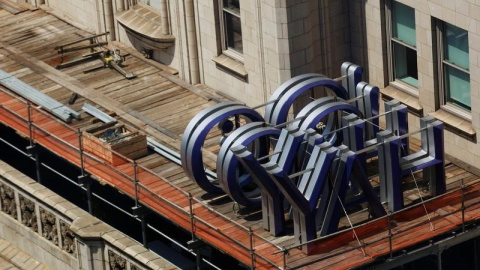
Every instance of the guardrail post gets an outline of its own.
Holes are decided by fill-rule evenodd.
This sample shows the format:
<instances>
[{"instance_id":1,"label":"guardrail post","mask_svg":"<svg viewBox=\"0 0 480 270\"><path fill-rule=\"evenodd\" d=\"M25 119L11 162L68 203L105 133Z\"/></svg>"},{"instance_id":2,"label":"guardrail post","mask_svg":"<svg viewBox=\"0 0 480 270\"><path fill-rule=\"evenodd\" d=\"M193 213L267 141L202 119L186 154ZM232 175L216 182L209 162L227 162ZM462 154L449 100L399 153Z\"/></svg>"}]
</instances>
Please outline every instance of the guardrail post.
<instances>
[{"instance_id":1,"label":"guardrail post","mask_svg":"<svg viewBox=\"0 0 480 270\"><path fill-rule=\"evenodd\" d=\"M193 197L191 193L188 193L189 205L189 214L191 226L191 231L192 241L195 241L194 222L193 204L192 201Z\"/></svg>"},{"instance_id":2,"label":"guardrail post","mask_svg":"<svg viewBox=\"0 0 480 270\"><path fill-rule=\"evenodd\" d=\"M198 270L202 269L202 262L201 249L204 245L204 243L200 239L196 239L195 232L194 223L193 202L193 197L191 193L188 193L189 205L189 214L191 226L191 232L192 240L191 240L187 242L188 248L195 251L196 257L196 264Z\"/></svg>"},{"instance_id":3,"label":"guardrail post","mask_svg":"<svg viewBox=\"0 0 480 270\"><path fill-rule=\"evenodd\" d=\"M27 118L29 130L29 136L30 146L33 146L33 140L32 127L31 110L31 106L30 102L27 102L27 114L28 120Z\"/></svg>"},{"instance_id":4,"label":"guardrail post","mask_svg":"<svg viewBox=\"0 0 480 270\"><path fill-rule=\"evenodd\" d=\"M137 164L135 160L132 161L133 175L134 188L135 194L135 207L138 207L138 187L137 170Z\"/></svg>"},{"instance_id":5,"label":"guardrail post","mask_svg":"<svg viewBox=\"0 0 480 270\"><path fill-rule=\"evenodd\" d=\"M78 182L86 188L88 211L91 214L93 214L92 195L91 184L92 186L92 180L86 172L85 174L84 162L83 143L82 139L82 135L83 135L79 127L77 130L78 141L79 145L80 165L81 174L78 178Z\"/></svg>"},{"instance_id":6,"label":"guardrail post","mask_svg":"<svg viewBox=\"0 0 480 270\"><path fill-rule=\"evenodd\" d=\"M251 269L255 269L254 262L254 258L255 252L253 246L253 232L250 226L248 229L248 230L250 241L250 247L251 263Z\"/></svg>"},{"instance_id":7,"label":"guardrail post","mask_svg":"<svg viewBox=\"0 0 480 270\"><path fill-rule=\"evenodd\" d=\"M146 228L147 230L146 215L147 215L146 210L143 206L139 204L138 191L138 173L137 171L138 165L135 160L132 161L133 175L133 179L135 195L135 205L136 206L132 207L134 217L138 217L140 219L142 232L142 241L144 246L147 246L147 235Z\"/></svg>"},{"instance_id":8,"label":"guardrail post","mask_svg":"<svg viewBox=\"0 0 480 270\"><path fill-rule=\"evenodd\" d=\"M82 137L83 135L79 127L77 130L77 132L79 147L80 163L81 175L84 176L85 174L84 163L83 154L84 156L83 149L83 144Z\"/></svg>"},{"instance_id":9,"label":"guardrail post","mask_svg":"<svg viewBox=\"0 0 480 270\"><path fill-rule=\"evenodd\" d=\"M31 115L31 106L30 102L27 102L27 120L29 132L29 146L27 146L27 152L28 156L33 157L35 161L36 169L37 183L42 183L41 177L41 173L40 168L41 170L41 164L39 158L39 148L34 144L33 133L33 123Z\"/></svg>"},{"instance_id":10,"label":"guardrail post","mask_svg":"<svg viewBox=\"0 0 480 270\"><path fill-rule=\"evenodd\" d=\"M88 212L91 214L93 214L92 198L92 189L91 191L92 180L89 176L88 174L83 174L77 178L80 185L84 186L86 188L87 202L88 208Z\"/></svg>"},{"instance_id":11,"label":"guardrail post","mask_svg":"<svg viewBox=\"0 0 480 270\"><path fill-rule=\"evenodd\" d=\"M465 194L464 196L465 190L465 185L463 184L463 180L462 178L461 192L462 204L461 208L462 212L462 232L465 232L465 199L464 201Z\"/></svg>"},{"instance_id":12,"label":"guardrail post","mask_svg":"<svg viewBox=\"0 0 480 270\"><path fill-rule=\"evenodd\" d=\"M133 217L140 219L141 225L142 241L142 243L146 248L147 244L147 227L146 216L149 214L148 209L141 205L137 204L136 206L132 207Z\"/></svg>"},{"instance_id":13,"label":"guardrail post","mask_svg":"<svg viewBox=\"0 0 480 270\"><path fill-rule=\"evenodd\" d=\"M391 220L392 212L389 211L387 216L388 220L388 225L389 235L388 233L389 241L389 254L391 260L393 257L393 242L392 244L393 236L391 226Z\"/></svg>"},{"instance_id":14,"label":"guardrail post","mask_svg":"<svg viewBox=\"0 0 480 270\"><path fill-rule=\"evenodd\" d=\"M286 255L287 257L288 251L284 246L282 250L283 256L283 270L286 270L287 268Z\"/></svg>"},{"instance_id":15,"label":"guardrail post","mask_svg":"<svg viewBox=\"0 0 480 270\"><path fill-rule=\"evenodd\" d=\"M142 238L142 242L145 247L147 246L147 226L146 217L148 213L147 214L147 209L143 206L139 204L138 191L138 165L135 160L132 161L133 175L133 179L135 195L135 205L136 206L132 207L133 212L133 216L140 219L141 225Z\"/></svg>"}]
</instances>

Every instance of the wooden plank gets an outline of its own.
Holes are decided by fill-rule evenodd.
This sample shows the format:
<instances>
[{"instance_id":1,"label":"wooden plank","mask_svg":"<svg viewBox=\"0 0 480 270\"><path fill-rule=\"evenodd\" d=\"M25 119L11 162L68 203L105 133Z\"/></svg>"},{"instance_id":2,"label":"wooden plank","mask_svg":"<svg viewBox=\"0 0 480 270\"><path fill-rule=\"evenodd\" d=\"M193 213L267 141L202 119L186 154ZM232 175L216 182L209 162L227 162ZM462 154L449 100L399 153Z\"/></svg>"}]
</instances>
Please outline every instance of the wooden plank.
<instances>
[{"instance_id":1,"label":"wooden plank","mask_svg":"<svg viewBox=\"0 0 480 270\"><path fill-rule=\"evenodd\" d=\"M130 110L118 102L105 96L101 95L95 90L80 83L74 79L64 74L37 60L30 58L26 53L18 51L15 48L0 42L0 46L11 52L13 57L20 62L39 72L41 72L48 78L72 90L78 94L96 102L106 109L113 111L122 116L128 122L138 127L141 127L145 125L142 121L137 118L137 115L133 116L129 113L125 113ZM152 136L157 137L158 140L168 142L173 145L179 145L180 141L177 136L168 138L153 131L159 127L153 127L152 133ZM146 127L147 130L152 128L152 127ZM158 130L162 132L164 130Z\"/></svg>"},{"instance_id":2,"label":"wooden plank","mask_svg":"<svg viewBox=\"0 0 480 270\"><path fill-rule=\"evenodd\" d=\"M153 94L147 97L143 97L136 100L128 100L124 103L133 109L137 110L150 119L155 121L155 118L149 115L145 111L155 112L159 113L166 109L164 105L170 101L190 94L189 92L176 86L168 85L163 86L169 89L164 91ZM172 110L171 113L175 113ZM148 109L151 108L151 110Z\"/></svg>"},{"instance_id":3,"label":"wooden plank","mask_svg":"<svg viewBox=\"0 0 480 270\"><path fill-rule=\"evenodd\" d=\"M30 10L27 8L10 1L6 0L0 0L0 8L1 8L15 15L25 11Z\"/></svg>"},{"instance_id":4,"label":"wooden plank","mask_svg":"<svg viewBox=\"0 0 480 270\"><path fill-rule=\"evenodd\" d=\"M190 99L194 102L198 102L198 106L189 107L194 104L183 101L171 93L178 93L174 90L166 89L169 93L157 94L158 99L151 103L151 107L144 108L144 110L138 113L143 114L142 121L135 122L144 127L146 118L144 113L152 117L151 121L160 125L165 125L164 128L175 135L179 133L182 129L182 125L186 125L191 114L210 104L205 99L187 95L182 98L186 99ZM107 97L112 101L116 102L115 106L106 107L106 111L120 104L120 112L125 112L131 109L130 104L126 105L126 103L137 101L139 110L141 107L141 103L146 100L141 95L149 96L155 94L155 87L145 87L139 83L133 82L125 82L121 80L114 80L108 82L115 85L107 85L103 82L97 82L93 83L104 93L108 93ZM71 78L78 76L87 82L89 78L98 80L101 76L112 74L111 72L106 72L92 76L92 74L82 74L82 67L74 67L64 70L74 75L69 77L61 75L44 68L38 63L32 64L44 74L48 74L49 80L42 79L38 84L47 87L47 91L53 96L65 98L70 92L64 86L72 85L80 89L83 85L79 84ZM202 190L186 177L179 166L173 165L161 157L150 156L142 158L141 165L145 164L153 167L162 175L170 180L174 183L184 186L186 190L193 192L199 196L204 196L205 192ZM232 210L233 202L227 197L223 200L214 200L211 196L212 200L210 205L223 213L227 214L232 218L238 219ZM240 219L242 224L247 224L256 230L261 230L261 234L268 236L268 232L264 232L262 228L259 220L254 218L258 215L258 211L246 212ZM448 167L448 181L449 185L459 182L462 179L470 179L472 176L456 168ZM342 265L342 260L338 257L322 264L334 267L339 267L348 263L360 261L354 253L347 253L352 255ZM399 215L397 225L405 228L415 224L420 224L425 221L425 217L421 218L416 217L415 220L407 220L403 215ZM279 238L278 243L293 244L293 235L287 235L282 238ZM88 97L101 101L105 95L94 94L90 92L86 91ZM133 190L128 185L117 182L117 187L125 188L125 192L130 192ZM409 214L410 218L420 214L424 215L423 210L419 210L415 209ZM39 76L25 73L25 78L34 82ZM370 237L372 239L380 236L385 235L385 230L375 231L375 234ZM212 148L218 147L213 140L216 134L212 134L208 142ZM172 198L179 198L184 196L171 191L167 193ZM299 253L295 253L298 263L302 262L305 256ZM19 35L12 35L12 37L23 39L26 38L21 31L16 33ZM354 242L348 241L345 245L338 249L355 246ZM56 81L62 82L62 87L55 87L49 83ZM125 88L129 88L130 91L135 91L134 89L145 91L138 95L134 93L126 91ZM229 229L231 225L219 222L221 228ZM74 137L66 133L61 135L70 140L74 139ZM361 220L363 215L352 216L352 220ZM84 126L88 123L79 121L76 125ZM137 65L138 70L150 70ZM342 218L341 224L346 224L345 218ZM407 186L412 181L411 179L406 181ZM259 244L258 247L264 247L266 244ZM36 45L33 41L28 47ZM363 233L363 237L368 236L368 233ZM157 76L160 81L165 79ZM181 91L185 91L184 88L180 87ZM41 55L41 51L35 52ZM12 59L18 59L16 55ZM447 202L443 198L442 203ZM349 233L350 241L352 235ZM446 222L441 224L449 225ZM401 238L402 241L408 238ZM219 201L219 205L214 203ZM269 239L274 239L271 235ZM451 218L450 222L455 221ZM20 71L22 67L18 66ZM404 193L408 196L408 192Z\"/></svg>"}]
</instances>

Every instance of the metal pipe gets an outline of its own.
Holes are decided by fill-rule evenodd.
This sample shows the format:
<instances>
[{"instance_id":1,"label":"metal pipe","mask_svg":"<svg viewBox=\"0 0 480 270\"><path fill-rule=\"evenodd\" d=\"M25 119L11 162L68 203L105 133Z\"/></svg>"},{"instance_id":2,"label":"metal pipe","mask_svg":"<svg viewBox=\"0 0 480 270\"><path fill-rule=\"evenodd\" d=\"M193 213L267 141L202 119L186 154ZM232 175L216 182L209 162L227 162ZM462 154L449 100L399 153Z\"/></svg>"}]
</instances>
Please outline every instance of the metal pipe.
<instances>
[{"instance_id":1,"label":"metal pipe","mask_svg":"<svg viewBox=\"0 0 480 270\"><path fill-rule=\"evenodd\" d=\"M387 216L388 220L388 229L389 247L390 259L394 258L393 257L393 237L391 225L391 218L392 214L390 211Z\"/></svg>"},{"instance_id":2,"label":"metal pipe","mask_svg":"<svg viewBox=\"0 0 480 270\"><path fill-rule=\"evenodd\" d=\"M474 269L478 270L479 269L480 269L478 249L478 245L479 239L475 239L473 240L474 248Z\"/></svg>"},{"instance_id":3,"label":"metal pipe","mask_svg":"<svg viewBox=\"0 0 480 270\"><path fill-rule=\"evenodd\" d=\"M83 41L90 40L94 39L98 37L110 34L109 32L105 31L104 33L96 34L97 35L92 35L82 38L78 39L74 41L59 45L54 48L56 50L58 50L64 47L78 43Z\"/></svg>"},{"instance_id":4,"label":"metal pipe","mask_svg":"<svg viewBox=\"0 0 480 270\"><path fill-rule=\"evenodd\" d=\"M133 169L134 179L135 191L135 207L137 207L139 206L138 199L138 187L137 170L137 164L134 160L132 165Z\"/></svg>"},{"instance_id":5,"label":"metal pipe","mask_svg":"<svg viewBox=\"0 0 480 270\"><path fill-rule=\"evenodd\" d=\"M143 212L140 217L142 230L142 241L144 246L146 247L147 245L147 231L146 233L147 228L147 224L145 219L145 215Z\"/></svg>"},{"instance_id":6,"label":"metal pipe","mask_svg":"<svg viewBox=\"0 0 480 270\"><path fill-rule=\"evenodd\" d=\"M189 205L189 211L191 227L191 233L192 241L195 241L194 222L194 215L193 210L192 197L193 197L191 193L188 193Z\"/></svg>"},{"instance_id":7,"label":"metal pipe","mask_svg":"<svg viewBox=\"0 0 480 270\"><path fill-rule=\"evenodd\" d=\"M27 104L27 112L29 131L29 139L30 147L33 147L33 143L32 128L31 109L31 105L29 101Z\"/></svg>"},{"instance_id":8,"label":"metal pipe","mask_svg":"<svg viewBox=\"0 0 480 270\"><path fill-rule=\"evenodd\" d=\"M79 148L80 162L81 168L80 166L81 171L81 175L84 176L85 176L84 162L83 153L83 146L82 137L82 133L79 128L77 132L79 140Z\"/></svg>"},{"instance_id":9,"label":"metal pipe","mask_svg":"<svg viewBox=\"0 0 480 270\"><path fill-rule=\"evenodd\" d=\"M437 268L438 270L442 270L442 252L444 251L440 250L437 254Z\"/></svg>"},{"instance_id":10,"label":"metal pipe","mask_svg":"<svg viewBox=\"0 0 480 270\"><path fill-rule=\"evenodd\" d=\"M88 209L89 214L93 215L92 197L91 183L91 179L87 179L86 186L87 201Z\"/></svg>"},{"instance_id":11,"label":"metal pipe","mask_svg":"<svg viewBox=\"0 0 480 270\"><path fill-rule=\"evenodd\" d=\"M38 183L42 184L41 174L41 170L40 156L38 152L38 148L35 147L34 152L35 150L35 157L36 171L37 179Z\"/></svg>"},{"instance_id":12,"label":"metal pipe","mask_svg":"<svg viewBox=\"0 0 480 270\"><path fill-rule=\"evenodd\" d=\"M34 145L33 134L33 121L31 115L31 106L30 102L27 102L27 112L28 118L27 120L29 128L29 145L30 151L34 151L33 152L36 168L36 170L37 182L41 184L41 173L40 169L41 165L39 157L38 146Z\"/></svg>"},{"instance_id":13,"label":"metal pipe","mask_svg":"<svg viewBox=\"0 0 480 270\"><path fill-rule=\"evenodd\" d=\"M465 232L465 187L462 178L461 191L461 195L462 203L461 207L462 213L462 232Z\"/></svg>"},{"instance_id":14,"label":"metal pipe","mask_svg":"<svg viewBox=\"0 0 480 270\"><path fill-rule=\"evenodd\" d=\"M249 233L250 243L250 247L251 263L251 269L255 269L254 261L254 257L255 253L253 245L253 232L250 226L248 232Z\"/></svg>"}]
</instances>

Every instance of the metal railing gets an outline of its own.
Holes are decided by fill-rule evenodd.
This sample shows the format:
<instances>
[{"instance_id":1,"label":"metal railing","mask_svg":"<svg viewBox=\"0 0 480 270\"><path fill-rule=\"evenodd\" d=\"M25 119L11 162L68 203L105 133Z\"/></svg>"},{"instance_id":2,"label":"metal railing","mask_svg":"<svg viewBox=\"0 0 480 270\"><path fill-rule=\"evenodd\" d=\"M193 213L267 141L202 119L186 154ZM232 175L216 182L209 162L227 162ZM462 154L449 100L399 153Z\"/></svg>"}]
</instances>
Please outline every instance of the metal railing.
<instances>
[{"instance_id":1,"label":"metal railing","mask_svg":"<svg viewBox=\"0 0 480 270\"><path fill-rule=\"evenodd\" d=\"M400 211L345 230L298 245L282 248L259 235L251 229L225 216L177 186L130 159L109 149L104 149L120 160L120 165L114 166L89 152L85 152L82 146L80 132L27 102L1 89L0 94L8 95L14 101L0 104L0 113L10 116L6 122L33 141L41 144L78 166L82 171L91 173L106 181L110 181L126 192L136 200L172 220L191 232L194 239L200 238L218 247L229 246L233 248L229 253L233 255L244 254L241 258L237 257L241 262L253 268L259 265L265 265L279 269L293 269L321 262L333 257L357 250L364 250L367 257L391 256L410 242L399 243L399 238L417 231L422 227L428 227L429 221L422 221L407 227L395 230L394 224L402 220L402 216L409 211L414 213L420 205L410 206ZM472 196L480 194L480 190L474 189L475 184L469 184L437 197L424 201L429 213L436 213L432 219L433 224L437 224L461 212L458 223L452 223L436 228L421 241L428 240L439 234L461 228L464 232L466 224L480 214L466 216L465 212L480 205L480 200L466 205ZM318 249L315 257L303 263L289 263L289 254L305 245L315 245ZM362 245L336 251L334 250L346 246L350 240L339 241L345 235L351 234L356 229ZM448 205L461 204L461 206L445 214L436 214L440 207L434 203L451 197ZM163 188L156 192L146 187L151 180L161 181ZM368 248L381 243L389 246L380 252L373 252ZM370 232L366 228L375 224L384 224L383 231ZM330 242L329 250L321 250L320 247ZM175 201L167 199L173 194ZM231 231L236 231L236 236L230 235ZM261 249L255 248L261 245Z\"/></svg>"},{"instance_id":2,"label":"metal railing","mask_svg":"<svg viewBox=\"0 0 480 270\"><path fill-rule=\"evenodd\" d=\"M463 185L447 193L424 201L429 212L433 216L430 221L427 219L421 219L421 216L425 214L422 205L418 204L407 207L402 210L357 226L337 232L333 234L304 243L286 248L277 252L287 254L292 250L300 248L305 245L326 246L325 243L330 242L329 249L321 250L317 250L315 258L305 263L288 265L288 255L285 264L290 269L294 269L318 263L320 268L321 262L334 257L343 255L356 250L359 254L365 250L365 256L372 259L387 256L393 259L393 254L415 244L419 244L427 241L439 235L460 229L464 232L466 231L466 225L480 217L480 199L466 204L473 199L480 196L480 184L475 182L467 185ZM342 236L351 235L355 229L360 239L362 245L357 245L353 238ZM443 214L438 214L437 211L447 205L451 207L454 205L459 205L454 209L450 209ZM386 247L375 251L374 246L383 244ZM373 231L366 229L369 227L379 227L380 229ZM418 220L409 226L407 219ZM400 228L397 224L405 221L407 225ZM415 236L416 232L422 232L422 236ZM354 243L349 248L345 248L350 242ZM430 230L430 222L434 225L433 230ZM447 204L437 203L443 201L448 202ZM467 218L465 214L471 211ZM478 212L472 213L477 208ZM343 249L334 251L341 248Z\"/></svg>"},{"instance_id":3,"label":"metal railing","mask_svg":"<svg viewBox=\"0 0 480 270\"><path fill-rule=\"evenodd\" d=\"M62 122L26 101L1 89L0 93L10 97L10 101L0 103L0 115L2 110L9 116L5 124L9 125L25 135L32 141L40 144L72 163L80 167L82 173L87 172L105 181L112 183L127 193L134 199L177 223L184 228L192 232L192 236L203 240L220 248L230 246L236 251L231 254L244 264L254 268L260 265L282 269L279 265L283 256L274 252L282 249L259 235L251 229L221 214L187 192L130 159L107 148L103 148L104 152L108 150L118 165L114 166L93 154L85 151L82 142L82 134L76 129ZM161 181L163 188L157 191L150 190L147 186L152 181ZM262 249L255 249L262 244ZM174 200L168 200L172 195ZM235 231L234 236L230 233Z\"/></svg>"}]
</instances>

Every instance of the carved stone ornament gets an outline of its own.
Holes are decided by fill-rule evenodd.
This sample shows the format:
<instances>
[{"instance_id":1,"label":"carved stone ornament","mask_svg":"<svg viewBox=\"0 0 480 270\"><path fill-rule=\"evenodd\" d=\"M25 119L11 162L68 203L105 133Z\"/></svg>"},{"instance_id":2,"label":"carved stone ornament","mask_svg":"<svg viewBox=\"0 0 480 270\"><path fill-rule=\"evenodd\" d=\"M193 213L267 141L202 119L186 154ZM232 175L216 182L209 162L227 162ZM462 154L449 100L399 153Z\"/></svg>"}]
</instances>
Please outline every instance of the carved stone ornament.
<instances>
[{"instance_id":1,"label":"carved stone ornament","mask_svg":"<svg viewBox=\"0 0 480 270\"><path fill-rule=\"evenodd\" d=\"M142 270L142 269L135 265L131 264L130 269L131 270Z\"/></svg>"},{"instance_id":2,"label":"carved stone ornament","mask_svg":"<svg viewBox=\"0 0 480 270\"><path fill-rule=\"evenodd\" d=\"M56 245L58 245L58 235L56 223L56 216L51 213L40 207L41 226L42 228L42 236Z\"/></svg>"},{"instance_id":3,"label":"carved stone ornament","mask_svg":"<svg viewBox=\"0 0 480 270\"><path fill-rule=\"evenodd\" d=\"M0 184L0 196L2 207L2 211L16 219L17 219L17 210L16 206L14 190L10 187L1 183Z\"/></svg>"},{"instance_id":4,"label":"carved stone ornament","mask_svg":"<svg viewBox=\"0 0 480 270\"><path fill-rule=\"evenodd\" d=\"M38 230L37 222L37 218L35 210L35 204L34 202L19 194L20 208L21 220L22 224L28 227L37 232Z\"/></svg>"},{"instance_id":5,"label":"carved stone ornament","mask_svg":"<svg viewBox=\"0 0 480 270\"><path fill-rule=\"evenodd\" d=\"M73 233L70 229L70 224L69 224L62 220L59 221L60 224L60 228L62 245L62 249L68 253L74 256L76 256L76 246L75 237Z\"/></svg>"},{"instance_id":6,"label":"carved stone ornament","mask_svg":"<svg viewBox=\"0 0 480 270\"><path fill-rule=\"evenodd\" d=\"M126 259L117 254L111 250L108 250L108 254L110 269L113 270L124 270L128 269L126 268L127 262L126 264Z\"/></svg>"}]
</instances>

